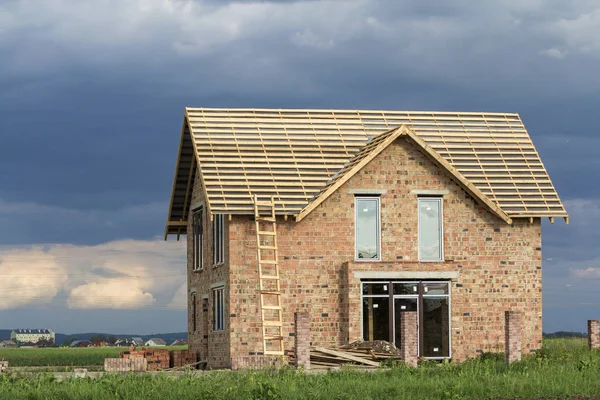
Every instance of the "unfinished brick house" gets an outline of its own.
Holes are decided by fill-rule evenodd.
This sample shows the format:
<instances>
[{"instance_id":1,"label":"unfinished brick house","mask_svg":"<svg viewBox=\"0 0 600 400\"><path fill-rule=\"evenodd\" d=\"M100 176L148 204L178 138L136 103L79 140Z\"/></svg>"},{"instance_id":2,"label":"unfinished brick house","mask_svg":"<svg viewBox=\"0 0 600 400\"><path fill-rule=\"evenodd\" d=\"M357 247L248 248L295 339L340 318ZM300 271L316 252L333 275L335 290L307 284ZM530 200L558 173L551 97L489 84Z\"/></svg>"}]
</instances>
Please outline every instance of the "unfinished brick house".
<instances>
[{"instance_id":1,"label":"unfinished brick house","mask_svg":"<svg viewBox=\"0 0 600 400\"><path fill-rule=\"evenodd\" d=\"M292 347L294 312L310 312L312 344L327 347L362 340L387 340L400 346L400 324L405 313L416 313L419 357L462 361L483 352L504 350L504 312L509 310L522 312L522 346L525 353L539 349L542 341L542 271L541 218L564 218L568 224L568 215L518 114L324 110L234 109L187 108L184 119L165 237L188 235L189 345L212 368L245 366L250 358L259 363Z\"/></svg>"}]
</instances>

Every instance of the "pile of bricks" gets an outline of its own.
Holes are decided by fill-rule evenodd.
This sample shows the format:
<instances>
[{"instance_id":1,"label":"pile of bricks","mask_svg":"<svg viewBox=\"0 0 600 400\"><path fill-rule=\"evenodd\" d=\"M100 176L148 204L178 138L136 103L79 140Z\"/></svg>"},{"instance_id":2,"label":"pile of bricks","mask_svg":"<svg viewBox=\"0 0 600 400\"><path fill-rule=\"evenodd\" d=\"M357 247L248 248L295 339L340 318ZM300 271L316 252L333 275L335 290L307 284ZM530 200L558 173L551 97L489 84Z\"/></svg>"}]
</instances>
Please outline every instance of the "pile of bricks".
<instances>
[{"instance_id":1,"label":"pile of bricks","mask_svg":"<svg viewBox=\"0 0 600 400\"><path fill-rule=\"evenodd\" d=\"M170 353L170 368L176 368L181 367L192 364L195 364L197 361L195 352L188 350L172 350Z\"/></svg>"},{"instance_id":2,"label":"pile of bricks","mask_svg":"<svg viewBox=\"0 0 600 400\"><path fill-rule=\"evenodd\" d=\"M143 348L137 351L135 347L120 353L120 358L127 359L140 358L144 358L147 362L147 371L155 371L163 369L168 369L170 366L170 361L169 350L165 349L149 349Z\"/></svg>"},{"instance_id":3,"label":"pile of bricks","mask_svg":"<svg viewBox=\"0 0 600 400\"><path fill-rule=\"evenodd\" d=\"M8 361L0 361L0 373L4 372L8 369L8 365L9 365Z\"/></svg>"},{"instance_id":4,"label":"pile of bricks","mask_svg":"<svg viewBox=\"0 0 600 400\"><path fill-rule=\"evenodd\" d=\"M104 363L104 370L107 372L143 372L147 371L147 360L143 358L139 358L105 358Z\"/></svg>"}]
</instances>

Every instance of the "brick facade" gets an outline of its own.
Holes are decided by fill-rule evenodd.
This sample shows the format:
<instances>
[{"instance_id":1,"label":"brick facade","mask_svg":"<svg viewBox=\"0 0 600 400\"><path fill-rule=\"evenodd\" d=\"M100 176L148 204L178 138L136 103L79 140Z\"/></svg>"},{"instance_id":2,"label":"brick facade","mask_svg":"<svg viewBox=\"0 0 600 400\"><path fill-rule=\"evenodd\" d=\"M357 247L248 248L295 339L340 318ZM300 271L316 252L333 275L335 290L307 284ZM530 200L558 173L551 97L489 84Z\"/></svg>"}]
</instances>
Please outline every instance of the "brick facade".
<instances>
[{"instance_id":1,"label":"brick facade","mask_svg":"<svg viewBox=\"0 0 600 400\"><path fill-rule=\"evenodd\" d=\"M515 311L505 311L505 360L507 364L521 360L522 346L522 342L521 338L522 334L522 323L521 312Z\"/></svg>"},{"instance_id":2,"label":"brick facade","mask_svg":"<svg viewBox=\"0 0 600 400\"><path fill-rule=\"evenodd\" d=\"M590 349L595 349L600 348L600 321L596 320L588 320L588 345Z\"/></svg>"},{"instance_id":3,"label":"brick facade","mask_svg":"<svg viewBox=\"0 0 600 400\"><path fill-rule=\"evenodd\" d=\"M397 140L342 186L321 205L300 222L278 218L277 224L284 324L285 348L290 350L294 344L294 312L309 312L311 316L311 343L318 346L335 346L358 340L361 336L361 273L442 276L451 276L451 343L453 360L461 361L484 352L504 352L504 310L521 311L523 349L528 352L541 348L542 337L541 220L516 219L509 226L477 202L449 177L448 173L425 156L413 143L402 138ZM225 265L212 267L212 239L210 220L205 217L205 267L203 272L192 272L192 228L188 225L188 285L190 292L195 291L198 301L208 296L208 313L197 304L197 321L212 321L211 285L224 281L226 310L225 332L211 332L212 322L192 332L192 318L189 314L189 348L199 352L199 359L207 359L209 368L230 367L232 358L260 355L262 351L254 217L233 214L231 222L226 219ZM381 192L381 262L354 262L354 196L360 190ZM443 197L444 262L418 262L418 195L413 192L423 190L448 191ZM195 178L192 205L204 201L199 179Z\"/></svg>"}]
</instances>

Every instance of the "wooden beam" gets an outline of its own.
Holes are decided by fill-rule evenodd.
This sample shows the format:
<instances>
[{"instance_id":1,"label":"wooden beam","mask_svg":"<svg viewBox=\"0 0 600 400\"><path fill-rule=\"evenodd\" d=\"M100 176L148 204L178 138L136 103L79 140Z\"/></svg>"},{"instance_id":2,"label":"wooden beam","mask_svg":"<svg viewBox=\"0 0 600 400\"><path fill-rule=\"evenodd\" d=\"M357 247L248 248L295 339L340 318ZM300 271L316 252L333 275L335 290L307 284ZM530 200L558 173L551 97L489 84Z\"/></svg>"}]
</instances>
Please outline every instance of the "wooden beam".
<instances>
[{"instance_id":1,"label":"wooden beam","mask_svg":"<svg viewBox=\"0 0 600 400\"><path fill-rule=\"evenodd\" d=\"M564 220L567 225L569 225L569 217L564 217Z\"/></svg>"},{"instance_id":2,"label":"wooden beam","mask_svg":"<svg viewBox=\"0 0 600 400\"><path fill-rule=\"evenodd\" d=\"M554 217L549 217L550 223L553 224L554 224L555 220Z\"/></svg>"},{"instance_id":3,"label":"wooden beam","mask_svg":"<svg viewBox=\"0 0 600 400\"><path fill-rule=\"evenodd\" d=\"M168 230L168 223L171 219L174 201L176 185L182 153L184 137L186 125L187 122L185 116L182 125L182 129L181 129L179 146L175 169L169 206L167 220L167 224L165 228L164 240L166 241L169 233Z\"/></svg>"},{"instance_id":4,"label":"wooden beam","mask_svg":"<svg viewBox=\"0 0 600 400\"><path fill-rule=\"evenodd\" d=\"M362 358L353 356L353 355L343 352L333 350L321 347L316 347L315 350L319 352L344 359L362 364L378 367L381 365L377 362L376 362Z\"/></svg>"}]
</instances>

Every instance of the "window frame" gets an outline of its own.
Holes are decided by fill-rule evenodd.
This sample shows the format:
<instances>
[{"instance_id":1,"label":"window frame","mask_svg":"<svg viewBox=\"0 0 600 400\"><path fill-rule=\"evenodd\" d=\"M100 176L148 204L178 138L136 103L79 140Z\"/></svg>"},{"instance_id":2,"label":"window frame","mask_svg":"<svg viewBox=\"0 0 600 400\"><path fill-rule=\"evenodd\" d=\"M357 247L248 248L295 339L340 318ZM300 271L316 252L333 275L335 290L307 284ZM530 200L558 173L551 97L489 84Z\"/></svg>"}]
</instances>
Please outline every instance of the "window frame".
<instances>
[{"instance_id":1,"label":"window frame","mask_svg":"<svg viewBox=\"0 0 600 400\"><path fill-rule=\"evenodd\" d=\"M192 332L194 333L198 332L197 325L197 297L195 292L191 292L192 310Z\"/></svg>"},{"instance_id":2,"label":"window frame","mask_svg":"<svg viewBox=\"0 0 600 400\"><path fill-rule=\"evenodd\" d=\"M193 246L193 261L192 268L194 272L198 271L202 271L204 268L204 263L203 259L204 253L204 232L203 228L204 222L204 207L201 206L194 211L192 216Z\"/></svg>"},{"instance_id":3,"label":"window frame","mask_svg":"<svg viewBox=\"0 0 600 400\"><path fill-rule=\"evenodd\" d=\"M356 195L354 201L354 209L355 207L354 217L355 243L354 260L358 262L377 262L382 260L381 247L381 202L380 195ZM377 227L376 231L377 231L376 237L377 243L377 258L358 258L358 213L359 209L358 205L360 200L376 200L376 208L377 214L376 219Z\"/></svg>"},{"instance_id":4,"label":"window frame","mask_svg":"<svg viewBox=\"0 0 600 400\"><path fill-rule=\"evenodd\" d=\"M223 332L225 329L225 314L224 310L225 306L224 291L224 286L220 286L212 289L212 298L213 302L212 306L213 316L213 332Z\"/></svg>"},{"instance_id":5,"label":"window frame","mask_svg":"<svg viewBox=\"0 0 600 400\"><path fill-rule=\"evenodd\" d=\"M443 201L443 197L437 196L420 196L417 200L417 213L418 217L417 236L418 262L445 262L444 247L444 220ZM438 219L439 233L439 258L435 259L424 259L421 254L421 201L434 201L438 203L439 207Z\"/></svg>"},{"instance_id":6,"label":"window frame","mask_svg":"<svg viewBox=\"0 0 600 400\"><path fill-rule=\"evenodd\" d=\"M224 236L224 227L225 221L224 214L214 214L212 228L213 226L213 266L216 266L224 264L224 249L225 245Z\"/></svg>"}]
</instances>

